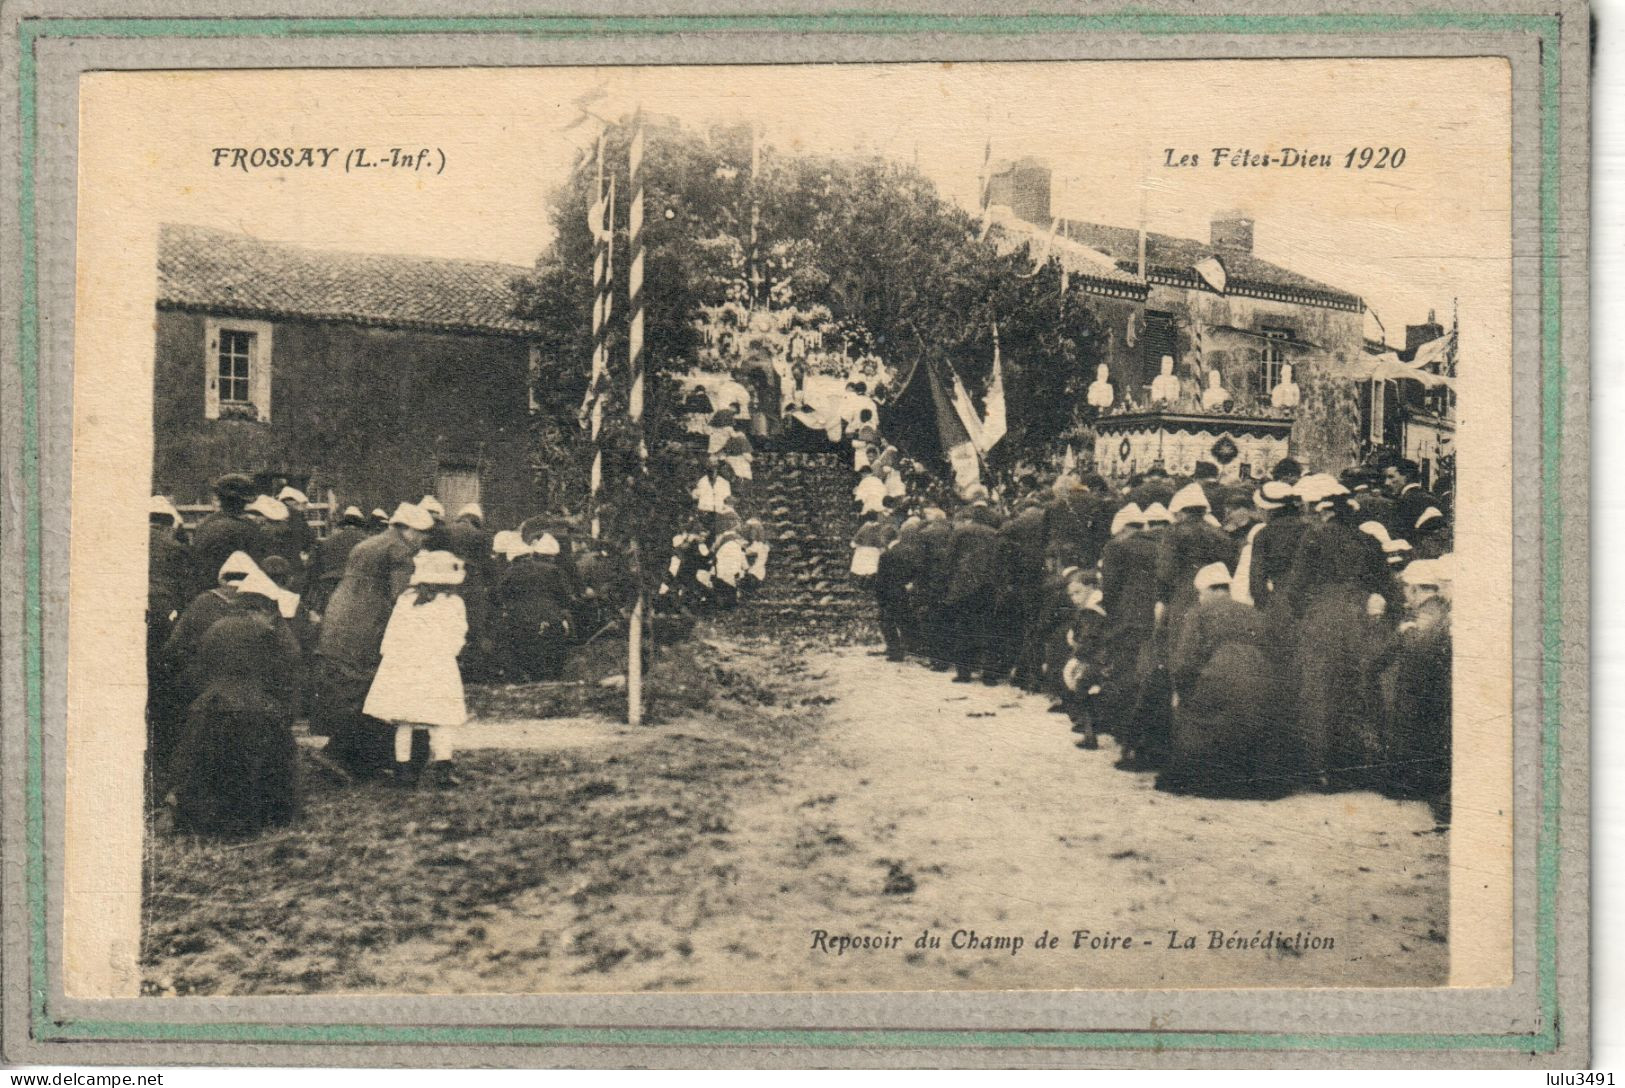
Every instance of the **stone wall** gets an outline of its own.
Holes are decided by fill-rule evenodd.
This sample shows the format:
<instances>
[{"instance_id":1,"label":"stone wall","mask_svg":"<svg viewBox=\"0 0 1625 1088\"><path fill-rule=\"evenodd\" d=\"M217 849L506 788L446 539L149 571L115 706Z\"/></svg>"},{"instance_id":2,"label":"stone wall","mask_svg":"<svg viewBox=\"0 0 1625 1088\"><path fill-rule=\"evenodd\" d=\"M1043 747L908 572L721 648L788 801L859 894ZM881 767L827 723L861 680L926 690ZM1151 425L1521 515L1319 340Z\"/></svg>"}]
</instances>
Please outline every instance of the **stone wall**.
<instances>
[{"instance_id":1,"label":"stone wall","mask_svg":"<svg viewBox=\"0 0 1625 1088\"><path fill-rule=\"evenodd\" d=\"M281 319L272 321L272 389L270 418L267 422L205 418L205 315L163 310L158 315L155 376L153 489L183 504L209 501L212 480L225 472L278 473L305 481L314 498L333 489L339 502L369 509L432 492L441 468L469 468L479 473L482 503L493 528L511 527L534 507L528 455L527 344L520 338L379 328L342 323Z\"/></svg>"}]
</instances>

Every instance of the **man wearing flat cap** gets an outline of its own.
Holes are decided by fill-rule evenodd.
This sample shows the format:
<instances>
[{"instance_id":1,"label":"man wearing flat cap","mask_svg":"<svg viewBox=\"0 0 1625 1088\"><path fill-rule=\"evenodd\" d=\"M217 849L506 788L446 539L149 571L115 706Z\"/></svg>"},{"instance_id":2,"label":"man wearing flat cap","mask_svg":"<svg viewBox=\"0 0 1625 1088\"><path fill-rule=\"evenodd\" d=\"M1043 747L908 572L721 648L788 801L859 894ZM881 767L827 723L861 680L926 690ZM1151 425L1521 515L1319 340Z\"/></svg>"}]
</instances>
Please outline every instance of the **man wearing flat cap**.
<instances>
[{"instance_id":1,"label":"man wearing flat cap","mask_svg":"<svg viewBox=\"0 0 1625 1088\"><path fill-rule=\"evenodd\" d=\"M266 542L260 528L245 512L258 495L258 488L250 477L238 472L219 477L214 486L218 507L201 521L194 533L192 544L193 570L192 587L194 594L208 591L215 586L221 565L235 552L240 551L257 561L264 558Z\"/></svg>"},{"instance_id":2,"label":"man wearing flat cap","mask_svg":"<svg viewBox=\"0 0 1625 1088\"><path fill-rule=\"evenodd\" d=\"M380 661L380 646L395 600L408 587L414 567L413 557L435 524L430 514L415 504L400 503L386 531L357 543L349 553L341 580L328 603L316 649L316 697L311 718L312 732L331 737L328 754L357 777L374 777L393 770L393 727L364 717L361 710Z\"/></svg>"}]
</instances>

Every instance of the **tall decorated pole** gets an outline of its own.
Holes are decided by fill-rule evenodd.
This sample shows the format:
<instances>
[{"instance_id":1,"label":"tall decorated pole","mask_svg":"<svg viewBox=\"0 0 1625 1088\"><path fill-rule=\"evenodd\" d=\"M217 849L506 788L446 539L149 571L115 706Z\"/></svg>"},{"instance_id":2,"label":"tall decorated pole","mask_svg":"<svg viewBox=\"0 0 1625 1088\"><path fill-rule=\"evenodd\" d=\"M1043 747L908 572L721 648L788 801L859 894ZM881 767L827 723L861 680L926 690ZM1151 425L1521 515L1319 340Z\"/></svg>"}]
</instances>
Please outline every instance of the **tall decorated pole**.
<instances>
[{"instance_id":1,"label":"tall decorated pole","mask_svg":"<svg viewBox=\"0 0 1625 1088\"><path fill-rule=\"evenodd\" d=\"M602 485L602 456L601 439L604 397L608 390L609 334L613 312L614 262L613 256L614 214L616 183L612 174L601 198L602 216L600 232L602 264L602 286L595 309L596 321L599 329L593 361L593 375L590 390L591 402L590 436L593 447L593 456L590 479L591 536L596 539L600 534L599 497Z\"/></svg>"},{"instance_id":2,"label":"tall decorated pole","mask_svg":"<svg viewBox=\"0 0 1625 1088\"><path fill-rule=\"evenodd\" d=\"M749 308L754 310L760 300L764 278L761 262L759 231L760 225L759 177L760 163L760 139L757 126L753 120L751 127L751 156L749 182L751 206L750 211L748 258Z\"/></svg>"},{"instance_id":3,"label":"tall decorated pole","mask_svg":"<svg viewBox=\"0 0 1625 1088\"><path fill-rule=\"evenodd\" d=\"M607 224L608 204L606 197L604 171L607 124L600 127L596 153L596 180L593 202L588 211L588 225L594 239L591 371L585 399L582 406L583 424L588 428L593 454L589 483L588 508L592 519L591 536L598 537L597 501L601 480L601 458L598 441L602 418L601 399L606 360L607 313L605 308L609 253Z\"/></svg>"},{"instance_id":4,"label":"tall decorated pole","mask_svg":"<svg viewBox=\"0 0 1625 1088\"><path fill-rule=\"evenodd\" d=\"M645 194L643 168L645 134L642 113L640 108L635 115L628 162L631 197L628 220L630 263L628 274L628 297L630 316L628 357L629 366L628 420L637 448L639 476L646 470L647 450L643 432L644 396L644 357L645 308L644 291L645 254L643 232ZM633 726L641 725L643 704L642 691L642 643L646 590L643 582L637 534L633 532L630 542L630 555L633 578L637 591L628 630L628 723Z\"/></svg>"}]
</instances>

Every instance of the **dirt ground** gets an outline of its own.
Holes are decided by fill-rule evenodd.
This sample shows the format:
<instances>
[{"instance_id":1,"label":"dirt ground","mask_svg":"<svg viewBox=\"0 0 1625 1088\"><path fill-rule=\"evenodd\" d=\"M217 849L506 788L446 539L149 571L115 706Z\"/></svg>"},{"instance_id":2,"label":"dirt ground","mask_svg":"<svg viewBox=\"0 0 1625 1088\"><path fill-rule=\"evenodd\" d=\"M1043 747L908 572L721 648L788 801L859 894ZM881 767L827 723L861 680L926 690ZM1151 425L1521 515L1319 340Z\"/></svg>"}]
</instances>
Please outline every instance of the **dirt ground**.
<instances>
[{"instance_id":1,"label":"dirt ground","mask_svg":"<svg viewBox=\"0 0 1625 1088\"><path fill-rule=\"evenodd\" d=\"M681 676L685 697L666 700L663 722L634 730L599 717L527 718L524 688L479 692L455 791L402 793L387 786L337 786L314 773L301 825L246 844L205 844L156 833L150 853L145 968L147 993L484 992L1431 985L1446 980L1447 840L1423 806L1357 793L1232 802L1159 794L1148 776L1113 770L1114 744L1086 753L1044 699L1003 688L951 684L947 675L889 663L862 648L759 643L696 644L664 667L667 684Z\"/></svg>"}]
</instances>

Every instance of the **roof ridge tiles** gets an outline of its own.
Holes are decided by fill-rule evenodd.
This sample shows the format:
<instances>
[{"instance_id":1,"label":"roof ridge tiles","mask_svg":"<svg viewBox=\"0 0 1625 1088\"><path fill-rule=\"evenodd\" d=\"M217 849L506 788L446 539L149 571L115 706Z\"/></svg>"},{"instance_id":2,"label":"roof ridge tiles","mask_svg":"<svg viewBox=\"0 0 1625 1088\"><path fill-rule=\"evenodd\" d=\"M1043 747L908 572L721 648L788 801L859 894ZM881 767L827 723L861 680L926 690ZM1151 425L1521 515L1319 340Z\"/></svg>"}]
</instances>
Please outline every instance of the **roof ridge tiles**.
<instances>
[{"instance_id":1,"label":"roof ridge tiles","mask_svg":"<svg viewBox=\"0 0 1625 1088\"><path fill-rule=\"evenodd\" d=\"M491 261L327 249L295 243L262 240L247 234L188 224L164 224L159 230L158 305L167 309L228 311L238 315L286 316L418 329L435 329L515 336L532 332L535 325L514 315L513 281L530 271L523 266Z\"/></svg>"}]
</instances>

